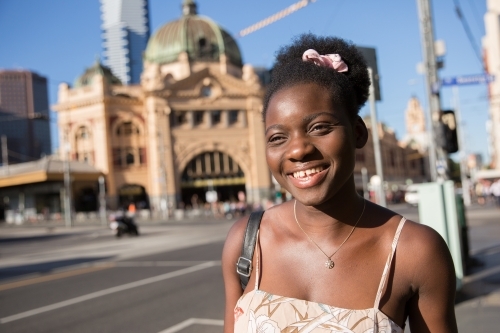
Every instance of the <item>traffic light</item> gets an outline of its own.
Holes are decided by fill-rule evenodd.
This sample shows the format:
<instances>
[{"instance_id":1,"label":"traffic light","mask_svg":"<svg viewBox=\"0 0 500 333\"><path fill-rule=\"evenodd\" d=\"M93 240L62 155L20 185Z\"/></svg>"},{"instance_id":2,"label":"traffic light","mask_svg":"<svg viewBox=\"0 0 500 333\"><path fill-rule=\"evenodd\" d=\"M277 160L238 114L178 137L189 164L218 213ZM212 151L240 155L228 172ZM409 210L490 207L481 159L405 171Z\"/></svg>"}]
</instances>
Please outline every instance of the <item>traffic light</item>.
<instances>
[{"instance_id":1,"label":"traffic light","mask_svg":"<svg viewBox=\"0 0 500 333\"><path fill-rule=\"evenodd\" d=\"M456 153L459 149L458 145L457 130L457 125L455 115L453 110L445 110L441 112L442 134L442 148L448 153Z\"/></svg>"}]
</instances>

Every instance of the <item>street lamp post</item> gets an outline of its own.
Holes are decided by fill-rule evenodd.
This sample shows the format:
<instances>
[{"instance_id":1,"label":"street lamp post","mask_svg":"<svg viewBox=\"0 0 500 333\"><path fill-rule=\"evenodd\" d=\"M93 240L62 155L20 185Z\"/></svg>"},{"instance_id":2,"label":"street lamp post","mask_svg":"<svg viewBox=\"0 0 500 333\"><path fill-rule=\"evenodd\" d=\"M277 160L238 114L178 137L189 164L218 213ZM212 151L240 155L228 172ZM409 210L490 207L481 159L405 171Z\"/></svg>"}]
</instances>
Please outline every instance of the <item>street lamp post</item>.
<instances>
[{"instance_id":1,"label":"street lamp post","mask_svg":"<svg viewBox=\"0 0 500 333\"><path fill-rule=\"evenodd\" d=\"M73 227L71 212L71 179L70 160L69 162L70 154L70 142L69 144L67 129L65 132L65 146L64 144L65 155L63 160L64 178L64 209L65 223L66 227Z\"/></svg>"},{"instance_id":2,"label":"street lamp post","mask_svg":"<svg viewBox=\"0 0 500 333\"><path fill-rule=\"evenodd\" d=\"M101 223L101 225L105 226L107 222L106 219L106 208L105 187L105 181L104 176L100 175L98 179L99 187L99 212Z\"/></svg>"},{"instance_id":3,"label":"street lamp post","mask_svg":"<svg viewBox=\"0 0 500 333\"><path fill-rule=\"evenodd\" d=\"M423 56L426 80L426 88L429 105L429 115L428 119L429 127L429 137L428 144L431 182L448 178L445 153L442 147L435 143L437 139L441 139L441 111L439 90L438 65L436 59L434 33L431 9L430 0L417 0L417 4L419 16Z\"/></svg>"},{"instance_id":4,"label":"street lamp post","mask_svg":"<svg viewBox=\"0 0 500 333\"><path fill-rule=\"evenodd\" d=\"M373 146L374 146L374 152L376 171L379 180L379 184L375 190L376 190L377 203L382 206L387 207L385 193L382 161L380 143L378 132L378 124L376 108L376 104L374 84L373 85L374 80L373 69L369 67L368 69L370 78L370 82L372 82L369 88L370 117L371 121Z\"/></svg>"},{"instance_id":5,"label":"street lamp post","mask_svg":"<svg viewBox=\"0 0 500 333\"><path fill-rule=\"evenodd\" d=\"M2 135L1 138L2 159L2 166L6 167L6 172L8 175L9 171L8 164L9 166L8 157L8 152L7 139L6 135Z\"/></svg>"}]
</instances>

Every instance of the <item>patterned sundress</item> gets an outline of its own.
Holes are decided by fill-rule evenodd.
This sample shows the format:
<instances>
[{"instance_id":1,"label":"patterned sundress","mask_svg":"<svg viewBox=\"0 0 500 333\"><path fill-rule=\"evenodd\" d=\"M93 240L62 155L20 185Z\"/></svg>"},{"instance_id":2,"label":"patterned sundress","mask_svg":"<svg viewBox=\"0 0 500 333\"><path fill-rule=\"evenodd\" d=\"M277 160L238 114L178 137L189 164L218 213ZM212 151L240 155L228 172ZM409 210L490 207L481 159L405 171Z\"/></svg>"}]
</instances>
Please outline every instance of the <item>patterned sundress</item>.
<instances>
[{"instance_id":1,"label":"patterned sundress","mask_svg":"<svg viewBox=\"0 0 500 333\"><path fill-rule=\"evenodd\" d=\"M234 333L401 333L405 331L379 309L380 301L398 242L400 234L406 219L401 218L392 243L392 247L387 259L376 296L373 308L360 310L345 309L314 302L270 294L259 289L259 251L257 251L256 278L254 289L240 297L234 309L235 320Z\"/></svg>"}]
</instances>

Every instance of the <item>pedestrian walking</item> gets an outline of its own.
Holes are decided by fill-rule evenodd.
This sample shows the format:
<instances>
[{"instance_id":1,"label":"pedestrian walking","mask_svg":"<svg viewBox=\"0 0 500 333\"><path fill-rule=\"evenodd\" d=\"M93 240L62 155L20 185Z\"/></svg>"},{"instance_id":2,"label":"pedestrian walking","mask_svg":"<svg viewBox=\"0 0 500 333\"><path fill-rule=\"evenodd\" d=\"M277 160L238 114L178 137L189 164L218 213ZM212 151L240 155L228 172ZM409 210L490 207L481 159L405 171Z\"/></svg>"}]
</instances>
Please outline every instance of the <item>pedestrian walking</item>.
<instances>
[{"instance_id":1,"label":"pedestrian walking","mask_svg":"<svg viewBox=\"0 0 500 333\"><path fill-rule=\"evenodd\" d=\"M454 267L446 243L433 229L411 221L389 210L364 199L357 194L354 181L355 151L364 147L368 139L368 129L358 113L367 100L370 81L365 60L354 45L341 39L304 34L279 51L264 101L263 116L265 127L266 160L274 178L294 198L266 210L263 215L252 215L249 230L247 217L240 218L229 232L224 248L222 262L226 296L224 332L312 332L403 332L407 318L412 332L457 332L454 310L455 280ZM255 223L261 216L261 224Z\"/></svg>"}]
</instances>

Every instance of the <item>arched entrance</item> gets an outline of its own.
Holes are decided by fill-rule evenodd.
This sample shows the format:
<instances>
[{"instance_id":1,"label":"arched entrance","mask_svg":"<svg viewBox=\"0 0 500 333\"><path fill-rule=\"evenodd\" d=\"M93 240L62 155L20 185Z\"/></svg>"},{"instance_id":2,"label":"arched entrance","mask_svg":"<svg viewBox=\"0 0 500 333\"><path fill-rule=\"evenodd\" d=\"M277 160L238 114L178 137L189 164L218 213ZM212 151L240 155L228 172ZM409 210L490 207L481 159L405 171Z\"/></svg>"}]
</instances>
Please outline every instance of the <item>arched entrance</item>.
<instances>
[{"instance_id":1,"label":"arched entrance","mask_svg":"<svg viewBox=\"0 0 500 333\"><path fill-rule=\"evenodd\" d=\"M132 202L138 209L149 209L150 205L149 204L149 199L146 191L144 187L140 185L134 184L126 184L121 187L118 191L119 207L125 209L127 209Z\"/></svg>"},{"instance_id":2,"label":"arched entrance","mask_svg":"<svg viewBox=\"0 0 500 333\"><path fill-rule=\"evenodd\" d=\"M181 193L182 201L185 206L193 206L197 197L199 203L207 202L206 195L208 191L215 191L217 194L217 198L219 202L230 201L239 201L238 193L242 192L245 193L245 176L241 168L229 155L219 151L212 151L203 153L196 156L186 165L181 177Z\"/></svg>"}]
</instances>

